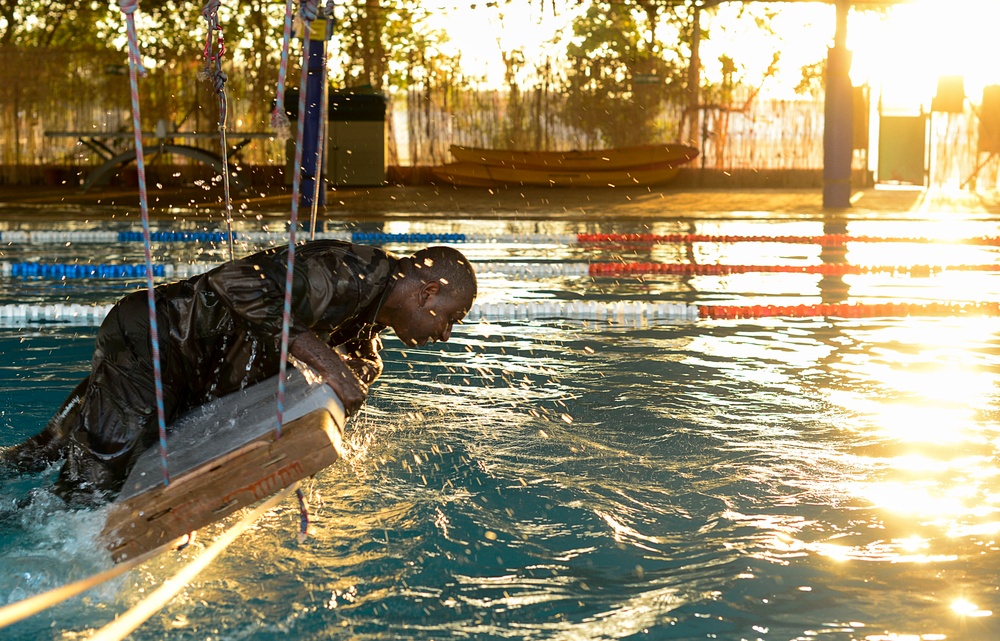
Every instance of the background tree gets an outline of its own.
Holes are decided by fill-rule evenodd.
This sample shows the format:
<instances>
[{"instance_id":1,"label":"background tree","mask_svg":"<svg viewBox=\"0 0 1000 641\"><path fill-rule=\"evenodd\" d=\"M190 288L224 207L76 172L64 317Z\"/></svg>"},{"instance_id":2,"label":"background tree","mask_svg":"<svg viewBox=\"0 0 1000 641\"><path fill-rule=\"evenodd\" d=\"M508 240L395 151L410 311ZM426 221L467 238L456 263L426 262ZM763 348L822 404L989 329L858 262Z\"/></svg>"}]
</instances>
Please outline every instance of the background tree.
<instances>
[{"instance_id":1,"label":"background tree","mask_svg":"<svg viewBox=\"0 0 1000 641\"><path fill-rule=\"evenodd\" d=\"M567 125L577 128L588 146L622 146L662 139L665 133L656 126L661 102L670 87L679 85L679 70L663 53L661 45L654 38L656 23L659 15L652 3L647 7L604 0L595 0L573 26L573 36L567 48L565 79L566 102L562 116Z\"/></svg>"}]
</instances>

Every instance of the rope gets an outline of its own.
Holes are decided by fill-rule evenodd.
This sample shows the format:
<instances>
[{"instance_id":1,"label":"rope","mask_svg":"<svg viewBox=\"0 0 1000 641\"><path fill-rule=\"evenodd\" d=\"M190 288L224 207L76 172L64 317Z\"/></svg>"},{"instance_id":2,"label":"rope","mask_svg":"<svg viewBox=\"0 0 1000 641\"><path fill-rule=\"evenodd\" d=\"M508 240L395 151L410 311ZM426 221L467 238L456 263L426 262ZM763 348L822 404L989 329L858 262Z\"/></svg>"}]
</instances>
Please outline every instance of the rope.
<instances>
[{"instance_id":1,"label":"rope","mask_svg":"<svg viewBox=\"0 0 1000 641\"><path fill-rule=\"evenodd\" d=\"M537 301L474 303L466 318L466 322L511 322L539 319L559 319L608 322L659 321L692 321L702 318L737 318L833 316L849 318L872 317L975 315L991 316L999 315L995 303L967 302L897 303L841 303L832 307L825 304L791 305L701 305L685 303L637 301ZM98 326L110 310L111 306L0 304L0 327L19 327L56 324L86 327Z\"/></svg>"},{"instance_id":2,"label":"rope","mask_svg":"<svg viewBox=\"0 0 1000 641\"><path fill-rule=\"evenodd\" d=\"M307 501L300 487L295 490L299 505L300 525L298 536L298 541L300 544L304 542L308 535L308 531L310 520Z\"/></svg>"},{"instance_id":3,"label":"rope","mask_svg":"<svg viewBox=\"0 0 1000 641\"><path fill-rule=\"evenodd\" d=\"M218 128L220 132L225 206L228 235L229 259L234 260L232 209L230 190L227 135L228 101L225 86L228 77L222 70L222 60L225 50L223 31L218 19L218 10L220 6L220 0L210 0L203 8L202 14L208 23L206 41L204 50L205 68L198 76L203 80L209 80L218 96L219 114ZM217 53L215 46L216 41L219 47Z\"/></svg>"},{"instance_id":4,"label":"rope","mask_svg":"<svg viewBox=\"0 0 1000 641\"><path fill-rule=\"evenodd\" d=\"M8 626L56 605L125 573L166 550L174 547L185 538L181 537L170 542L116 565L105 571L75 582L59 587L0 608L0 629Z\"/></svg>"},{"instance_id":5,"label":"rope","mask_svg":"<svg viewBox=\"0 0 1000 641\"><path fill-rule=\"evenodd\" d=\"M303 58L301 69L298 114L299 112L293 183L293 191L289 227L288 254L282 323L281 346L276 414L276 434L279 439L282 434L288 353L295 250L295 243L301 187L302 171L302 150L304 138L306 101L306 92L308 76L309 46L308 41L304 41L302 54ZM317 14L317 0L303 0L300 5L300 15L303 21L303 32L307 40L313 21Z\"/></svg>"},{"instance_id":6,"label":"rope","mask_svg":"<svg viewBox=\"0 0 1000 641\"><path fill-rule=\"evenodd\" d=\"M947 270L962 271L1000 271L1000 265L961 265L939 266L931 265L889 266L856 265L843 263L802 265L748 265L669 263L592 263L589 270L590 275L596 277L612 277L632 275L726 275L750 273L775 273L818 274L826 276L836 276L887 273L900 275L927 276Z\"/></svg>"},{"instance_id":7,"label":"rope","mask_svg":"<svg viewBox=\"0 0 1000 641\"><path fill-rule=\"evenodd\" d=\"M882 265L825 264L793 265L757 265L670 263L595 263L573 262L541 262L529 263L472 261L479 276L501 276L525 280L553 278L617 278L625 276L661 275L676 276L723 276L752 273L775 274L808 274L830 276L887 274L897 277L923 278L950 272L1000 273L1000 264ZM136 263L92 264L70 263L14 262L0 261L0 276L13 278L62 280L81 279L135 279L145 275L145 265ZM167 279L186 279L206 272L219 265L212 262L195 263L160 263L154 266L154 277Z\"/></svg>"},{"instance_id":8,"label":"rope","mask_svg":"<svg viewBox=\"0 0 1000 641\"><path fill-rule=\"evenodd\" d=\"M141 59L135 25L134 14L138 6L138 0L120 0L120 8L126 19L129 50L129 67L132 119L137 168L147 281L147 297L149 310L150 332L161 457L165 485L169 485L169 473L167 461L165 414L163 399L162 379L154 286L154 277L151 254L150 232L144 158L140 117L137 76L141 67Z\"/></svg>"},{"instance_id":9,"label":"rope","mask_svg":"<svg viewBox=\"0 0 1000 641\"><path fill-rule=\"evenodd\" d=\"M275 106L271 115L271 125L278 139L286 139L290 137L290 124L284 102L285 88L293 19L293 0L286 0L281 54Z\"/></svg>"},{"instance_id":10,"label":"rope","mask_svg":"<svg viewBox=\"0 0 1000 641\"><path fill-rule=\"evenodd\" d=\"M578 244L676 244L699 243L739 243L743 242L797 244L814 244L822 246L837 246L849 243L933 243L978 244L995 246L1000 245L1000 237L986 237L948 240L920 237L885 237L864 235L856 236L845 234L767 236L757 235L669 234L665 235L647 234L578 234L577 239Z\"/></svg>"},{"instance_id":11,"label":"rope","mask_svg":"<svg viewBox=\"0 0 1000 641\"><path fill-rule=\"evenodd\" d=\"M92 306L73 304L33 305L23 304L6 304L0 306L0 325L7 326L22 326L27 323L52 322L59 322L79 326L98 326L111 310L112 305Z\"/></svg>"},{"instance_id":12,"label":"rope","mask_svg":"<svg viewBox=\"0 0 1000 641\"><path fill-rule=\"evenodd\" d=\"M267 500L221 535L193 561L184 567L175 575L166 581L155 591L110 623L99 630L91 637L91 641L110 641L123 639L136 629L164 606L234 541L241 534L248 529L265 513L291 494L297 487L297 483L281 491Z\"/></svg>"},{"instance_id":13,"label":"rope","mask_svg":"<svg viewBox=\"0 0 1000 641\"><path fill-rule=\"evenodd\" d=\"M373 232L345 232L317 232L317 236L342 239L361 244L409 244L414 243L555 245L562 246L587 245L591 246L603 244L591 240L594 235L576 234L500 234L449 232L419 232L397 233ZM796 244L812 244L824 247L845 245L850 243L863 244L895 243L957 245L1000 247L1000 237L990 236L958 238L946 241L915 237L885 237L830 235L810 236L745 236L678 234L658 237L660 244L674 243L679 244L704 243L727 244L746 242ZM141 233L129 231L116 232L101 230L84 231L42 230L26 231L0 231L0 241L8 244L25 243L103 243L141 241ZM160 230L154 233L153 240L160 242L222 242L226 239L225 232ZM285 233L273 232L244 231L234 235L239 239L257 238L284 239Z\"/></svg>"},{"instance_id":14,"label":"rope","mask_svg":"<svg viewBox=\"0 0 1000 641\"><path fill-rule=\"evenodd\" d=\"M699 314L701 318L726 320L731 319L753 319L771 317L828 317L851 318L892 317L915 317L920 316L943 317L968 316L1000 316L1000 303L944 303L936 302L923 304L909 303L878 303L874 304L840 303L788 306L762 305L740 306L721 305L699 306Z\"/></svg>"}]
</instances>

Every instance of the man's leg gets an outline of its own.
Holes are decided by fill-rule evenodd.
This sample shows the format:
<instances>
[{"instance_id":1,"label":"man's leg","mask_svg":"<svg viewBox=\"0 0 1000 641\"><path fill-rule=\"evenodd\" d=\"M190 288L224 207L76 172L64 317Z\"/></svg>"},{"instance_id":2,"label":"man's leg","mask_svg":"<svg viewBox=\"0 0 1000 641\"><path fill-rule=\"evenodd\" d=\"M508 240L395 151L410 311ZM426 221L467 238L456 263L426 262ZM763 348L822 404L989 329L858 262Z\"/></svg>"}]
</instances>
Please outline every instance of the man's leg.
<instances>
[{"instance_id":1,"label":"man's leg","mask_svg":"<svg viewBox=\"0 0 1000 641\"><path fill-rule=\"evenodd\" d=\"M41 432L18 445L6 449L0 452L0 473L36 473L41 471L48 465L65 456L65 450L69 436L76 423L89 380L89 376L83 379L67 397L56 413Z\"/></svg>"},{"instance_id":2,"label":"man's leg","mask_svg":"<svg viewBox=\"0 0 1000 641\"><path fill-rule=\"evenodd\" d=\"M89 381L75 424L68 438L67 458L53 490L71 503L84 504L98 502L114 496L121 488L137 456L157 438L157 418L146 296L145 292L139 292L125 298L111 310L98 332Z\"/></svg>"}]
</instances>

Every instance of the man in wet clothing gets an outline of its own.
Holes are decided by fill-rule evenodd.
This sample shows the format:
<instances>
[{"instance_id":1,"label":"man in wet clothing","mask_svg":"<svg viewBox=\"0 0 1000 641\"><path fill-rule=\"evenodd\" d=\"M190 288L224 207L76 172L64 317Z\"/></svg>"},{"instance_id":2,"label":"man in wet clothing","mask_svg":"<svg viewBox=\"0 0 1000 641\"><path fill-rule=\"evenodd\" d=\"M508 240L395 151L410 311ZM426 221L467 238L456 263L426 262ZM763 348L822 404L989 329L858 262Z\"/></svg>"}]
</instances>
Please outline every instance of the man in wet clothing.
<instances>
[{"instance_id":1,"label":"man in wet clothing","mask_svg":"<svg viewBox=\"0 0 1000 641\"><path fill-rule=\"evenodd\" d=\"M340 398L349 416L365 401L369 385L382 373L380 332L389 326L407 347L448 340L453 324L465 317L477 293L476 277L470 263L459 251L446 247L430 247L403 259L374 247L321 239L296 247L292 289L289 354L316 370ZM168 425L186 411L279 373L288 247L268 250L222 265L200 276L155 288L165 419ZM80 383L41 433L1 455L8 467L22 471L37 470L60 458L66 457L54 490L71 504L88 504L116 496L138 456L158 439L158 429L147 294L144 289L124 297L112 309L98 331L90 375Z\"/></svg>"}]
</instances>

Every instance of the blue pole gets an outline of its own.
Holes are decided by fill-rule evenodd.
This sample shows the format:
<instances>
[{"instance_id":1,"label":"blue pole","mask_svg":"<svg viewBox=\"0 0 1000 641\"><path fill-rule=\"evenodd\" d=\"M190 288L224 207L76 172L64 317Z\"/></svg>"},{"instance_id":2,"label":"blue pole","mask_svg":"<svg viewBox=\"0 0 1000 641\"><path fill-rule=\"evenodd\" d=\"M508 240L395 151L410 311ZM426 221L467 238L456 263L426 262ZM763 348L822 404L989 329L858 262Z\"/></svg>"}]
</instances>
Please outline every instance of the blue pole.
<instances>
[{"instance_id":1,"label":"blue pole","mask_svg":"<svg viewBox=\"0 0 1000 641\"><path fill-rule=\"evenodd\" d=\"M320 151L318 147L319 135L326 135L321 120L323 92L328 90L323 86L325 75L323 71L326 64L326 44L327 30L325 20L317 19L312 21L308 40L309 52L309 64L306 88L306 107L304 117L304 136L302 152L302 174L300 198L300 205L303 209L312 207L316 181L320 181L317 199L317 206L325 206L325 195L324 182L326 168L325 158L320 158Z\"/></svg>"}]
</instances>

